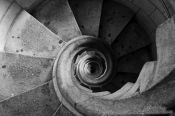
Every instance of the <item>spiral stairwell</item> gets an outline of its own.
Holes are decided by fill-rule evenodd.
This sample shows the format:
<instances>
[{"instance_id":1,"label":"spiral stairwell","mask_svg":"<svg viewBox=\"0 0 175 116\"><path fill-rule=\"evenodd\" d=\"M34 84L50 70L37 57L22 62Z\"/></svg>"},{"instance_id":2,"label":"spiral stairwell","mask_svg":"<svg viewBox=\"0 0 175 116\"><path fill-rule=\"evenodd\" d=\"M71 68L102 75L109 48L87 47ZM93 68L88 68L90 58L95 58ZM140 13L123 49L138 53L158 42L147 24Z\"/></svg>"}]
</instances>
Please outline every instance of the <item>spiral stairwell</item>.
<instances>
[{"instance_id":1,"label":"spiral stairwell","mask_svg":"<svg viewBox=\"0 0 175 116\"><path fill-rule=\"evenodd\" d=\"M0 115L5 116L79 116L84 115L91 116L131 114L173 114L175 109L173 102L175 99L174 74L175 55L174 47L175 37L174 10L174 1L154 0L156 1L144 0L141 2L138 0L75 0L33 0L28 1L16 0L0 0L0 88ZM141 7L143 3L145 6Z\"/></svg>"}]
</instances>

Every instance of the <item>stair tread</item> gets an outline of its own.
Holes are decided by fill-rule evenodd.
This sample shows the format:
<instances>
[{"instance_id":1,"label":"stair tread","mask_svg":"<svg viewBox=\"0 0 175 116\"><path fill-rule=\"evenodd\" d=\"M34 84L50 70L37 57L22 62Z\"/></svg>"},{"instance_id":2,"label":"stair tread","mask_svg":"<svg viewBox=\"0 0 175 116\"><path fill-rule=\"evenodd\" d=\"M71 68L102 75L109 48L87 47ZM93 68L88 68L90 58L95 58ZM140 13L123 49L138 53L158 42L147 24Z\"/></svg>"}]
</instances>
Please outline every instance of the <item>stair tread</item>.
<instances>
[{"instance_id":1,"label":"stair tread","mask_svg":"<svg viewBox=\"0 0 175 116\"><path fill-rule=\"evenodd\" d=\"M46 0L46 1L42 3L39 7L37 7L35 11L36 11L33 15L37 20L43 24L54 33L58 35L62 40L67 42L73 38L79 36L81 36L81 32L74 15L70 6L68 2L68 0Z\"/></svg>"},{"instance_id":2,"label":"stair tread","mask_svg":"<svg viewBox=\"0 0 175 116\"><path fill-rule=\"evenodd\" d=\"M137 23L133 22L129 24L128 25L119 36L116 41L112 44L112 47L117 58L118 58L130 53L142 48L152 43L150 42L152 41L150 41L148 36L147 35L143 30Z\"/></svg>"},{"instance_id":3,"label":"stair tread","mask_svg":"<svg viewBox=\"0 0 175 116\"><path fill-rule=\"evenodd\" d=\"M54 88L53 83L54 82L50 81L45 84L30 91L11 98L7 100L2 101L0 104L0 115L3 116L12 116L19 115L24 116L28 115L33 116L52 116L53 114L59 106L61 104L56 94Z\"/></svg>"},{"instance_id":4,"label":"stair tread","mask_svg":"<svg viewBox=\"0 0 175 116\"><path fill-rule=\"evenodd\" d=\"M175 66L175 32L175 17L172 17L166 21L157 28L156 34L156 38L157 54L158 57L157 62L157 66L155 74L153 81L153 82L155 82L150 85L153 86L162 80L166 77L174 70Z\"/></svg>"},{"instance_id":5,"label":"stair tread","mask_svg":"<svg viewBox=\"0 0 175 116\"><path fill-rule=\"evenodd\" d=\"M103 2L103 0L70 0L69 2L76 19L78 24L80 28L80 29L84 35L98 36L99 30L100 21L102 8Z\"/></svg>"},{"instance_id":6,"label":"stair tread","mask_svg":"<svg viewBox=\"0 0 175 116\"><path fill-rule=\"evenodd\" d=\"M103 6L101 20L99 36L103 39L107 41L110 45L112 43L125 27L133 17L134 15L134 13L128 8L120 4L113 1L106 1L108 0L104 1L104 5Z\"/></svg>"},{"instance_id":7,"label":"stair tread","mask_svg":"<svg viewBox=\"0 0 175 116\"><path fill-rule=\"evenodd\" d=\"M117 71L119 72L123 72L136 73L136 74L140 73L140 72L142 68L146 61L147 62L152 60L152 58L150 52L149 46L145 47L134 52L124 56L119 59L117 63Z\"/></svg>"},{"instance_id":8,"label":"stair tread","mask_svg":"<svg viewBox=\"0 0 175 116\"><path fill-rule=\"evenodd\" d=\"M52 78L51 74L52 72L53 61L52 59L40 58L36 58L27 56L19 55L8 53L0 53L0 83L1 81L0 88L0 101L20 94L24 92L28 91L41 85L51 80Z\"/></svg>"},{"instance_id":9,"label":"stair tread","mask_svg":"<svg viewBox=\"0 0 175 116\"><path fill-rule=\"evenodd\" d=\"M8 9L6 13L4 13L4 14L0 21L0 32L1 40L0 47L0 51L3 51L18 54L26 55L36 57L51 58L55 57L62 46L64 42L60 43L61 39L42 24L38 21L31 15L20 7L16 2L14 2L8 7L7 5ZM6 1L7 3L10 1ZM1 11L1 6L0 9Z\"/></svg>"}]
</instances>

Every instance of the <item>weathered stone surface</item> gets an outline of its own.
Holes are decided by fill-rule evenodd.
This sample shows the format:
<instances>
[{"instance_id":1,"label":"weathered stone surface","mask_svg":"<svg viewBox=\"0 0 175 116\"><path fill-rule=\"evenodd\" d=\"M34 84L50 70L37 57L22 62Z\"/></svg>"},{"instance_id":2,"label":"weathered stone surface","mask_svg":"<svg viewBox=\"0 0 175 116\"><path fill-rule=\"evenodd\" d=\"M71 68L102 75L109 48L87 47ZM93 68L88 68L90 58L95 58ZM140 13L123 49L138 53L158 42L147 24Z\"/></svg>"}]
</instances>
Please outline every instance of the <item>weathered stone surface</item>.
<instances>
[{"instance_id":1,"label":"weathered stone surface","mask_svg":"<svg viewBox=\"0 0 175 116\"><path fill-rule=\"evenodd\" d=\"M79 24L81 30L84 35L89 35L98 37L100 21L101 17L103 2L103 0L83 0L85 1L79 0L70 0L69 2L74 14L78 24Z\"/></svg>"},{"instance_id":2,"label":"weathered stone surface","mask_svg":"<svg viewBox=\"0 0 175 116\"><path fill-rule=\"evenodd\" d=\"M173 33L174 31L174 26L170 24L169 25L169 21L167 21L161 29L159 27L158 32L159 32L159 29L164 31L160 31L165 37L163 38L158 37L157 39L158 61L154 62L149 65L145 65L144 69L147 71L148 77L149 78L145 78L145 71L142 72L140 77L144 79L140 81L141 85L141 91L144 91L146 87L152 87L152 88L145 92L141 93L140 94L139 88L139 84L137 83L125 89L126 91L124 95L120 96L128 99L119 100L113 99L115 96L110 99L89 96L88 94L86 98L70 81L66 83L66 82L61 86L59 85L62 90L63 95L70 103L73 106L80 112L83 114L88 115L106 115L129 114L154 114L167 113L172 113L166 109L174 110L171 108L175 105L171 103L175 100L175 95L173 91L175 90L174 82L175 71L173 70L174 68L174 61L175 61L173 56L175 56L173 53L174 47L173 38L175 38ZM64 91L65 93L65 83L68 84L66 89L70 95L63 93ZM127 98L126 94L131 95L133 94L136 93L136 96L130 97L132 98ZM157 85L153 87L151 85L152 85L157 83ZM165 75L162 75L162 72L166 72ZM170 19L171 24L174 19ZM64 77L69 77L68 73ZM170 38L166 35L169 35L170 33ZM79 99L77 99L77 94L79 97ZM150 84L150 80L151 80L151 84ZM150 76L154 75L153 77ZM155 75L154 74L155 71Z\"/></svg>"},{"instance_id":3,"label":"weathered stone surface","mask_svg":"<svg viewBox=\"0 0 175 116\"><path fill-rule=\"evenodd\" d=\"M99 36L104 40L105 40L110 44L114 42L114 41L117 37L123 30L125 27L133 17L134 15L134 13L126 7L118 3L116 3L113 1L104 1L102 13L101 20L100 28L99 32Z\"/></svg>"},{"instance_id":4,"label":"weathered stone surface","mask_svg":"<svg viewBox=\"0 0 175 116\"><path fill-rule=\"evenodd\" d=\"M109 115L126 114L156 114L167 113L171 113L171 111L167 111L167 109L171 109L174 104L172 104L173 100L175 99L175 95L173 91L175 90L174 83L175 70L171 74L166 77L166 79L150 90L144 93L140 94L137 95L131 98L120 100L111 100L99 99L94 97L82 102L75 106L82 112L87 115L99 115L99 116L103 114Z\"/></svg>"},{"instance_id":5,"label":"weathered stone surface","mask_svg":"<svg viewBox=\"0 0 175 116\"><path fill-rule=\"evenodd\" d=\"M164 23L158 27L156 34L156 39L157 49L158 59L157 63L156 70L153 81L151 85L153 86L165 78L175 67L175 17L171 17L173 18L169 19Z\"/></svg>"},{"instance_id":6,"label":"weathered stone surface","mask_svg":"<svg viewBox=\"0 0 175 116\"><path fill-rule=\"evenodd\" d=\"M52 79L52 69L53 61L52 59L40 58L36 58L19 55L12 54L8 53L0 53L0 83L1 81L0 88L0 101L1 101L10 97L13 97L22 93L28 91L41 85Z\"/></svg>"},{"instance_id":7,"label":"weathered stone surface","mask_svg":"<svg viewBox=\"0 0 175 116\"><path fill-rule=\"evenodd\" d=\"M25 55L37 57L52 58L54 58L57 54L58 53L61 46L62 46L62 42L61 45L59 42L60 40L61 39L45 27L39 22L26 12L22 10L14 20L13 26L11 26L6 37L5 51L8 52Z\"/></svg>"},{"instance_id":8,"label":"weathered stone surface","mask_svg":"<svg viewBox=\"0 0 175 116\"><path fill-rule=\"evenodd\" d=\"M151 44L151 41L150 41L148 36L147 35L143 30L137 23L133 22L129 24L128 24L126 28L121 32L116 41L112 45L112 47L117 58L119 58L130 53L135 52L138 50Z\"/></svg>"},{"instance_id":9,"label":"weathered stone surface","mask_svg":"<svg viewBox=\"0 0 175 116\"><path fill-rule=\"evenodd\" d=\"M0 7L0 34L0 41L1 39L0 47L0 51L12 52L13 53L38 57L52 58L57 55L58 52L60 48L64 42L60 43L60 38L35 19L35 18L21 8L15 1L9 0L1 0L0 3L2 7Z\"/></svg>"},{"instance_id":10,"label":"weathered stone surface","mask_svg":"<svg viewBox=\"0 0 175 116\"><path fill-rule=\"evenodd\" d=\"M62 40L66 41L66 42L72 39L73 38L81 35L81 32L76 21L73 13L69 5L68 0L49 0L51 1L47 1L42 4L40 8L39 6L36 10L37 12L33 14L36 18L53 32L58 35L58 36L62 38Z\"/></svg>"},{"instance_id":11,"label":"weathered stone surface","mask_svg":"<svg viewBox=\"0 0 175 116\"><path fill-rule=\"evenodd\" d=\"M157 61L151 61L153 62L148 62L143 66L142 71L141 71L137 81L136 83L140 84L139 85L139 92L143 92L151 88L151 86L150 86L155 75L156 68L157 64Z\"/></svg>"},{"instance_id":12,"label":"weathered stone surface","mask_svg":"<svg viewBox=\"0 0 175 116\"><path fill-rule=\"evenodd\" d=\"M51 81L41 86L36 88L36 89L30 91L22 94L18 96L16 96L10 99L4 101L0 103L0 115L3 116L52 116L60 105L61 104L59 100L56 95L53 85L53 82ZM59 112L60 116L62 116L61 113L63 112L61 111L65 109L61 109L60 114Z\"/></svg>"}]
</instances>

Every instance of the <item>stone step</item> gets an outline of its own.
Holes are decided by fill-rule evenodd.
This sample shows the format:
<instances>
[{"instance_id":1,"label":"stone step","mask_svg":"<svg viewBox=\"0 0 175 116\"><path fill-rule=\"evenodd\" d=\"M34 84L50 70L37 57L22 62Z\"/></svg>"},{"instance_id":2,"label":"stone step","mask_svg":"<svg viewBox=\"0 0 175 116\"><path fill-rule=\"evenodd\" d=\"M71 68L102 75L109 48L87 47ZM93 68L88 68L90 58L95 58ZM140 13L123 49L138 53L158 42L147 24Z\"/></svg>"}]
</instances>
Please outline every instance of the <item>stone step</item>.
<instances>
[{"instance_id":1,"label":"stone step","mask_svg":"<svg viewBox=\"0 0 175 116\"><path fill-rule=\"evenodd\" d=\"M101 39L105 40L110 44L112 44L114 41L119 35L125 27L130 21L133 18L134 14L130 9L120 4L113 1L109 1L105 0L103 6L101 20L99 35L101 38Z\"/></svg>"},{"instance_id":2,"label":"stone step","mask_svg":"<svg viewBox=\"0 0 175 116\"><path fill-rule=\"evenodd\" d=\"M52 116L57 109L60 105L61 104L56 94L54 88L53 83L54 82L50 81L49 82L43 85L25 93L23 93L17 96L15 96L7 100L2 101L0 104L0 115L3 116L13 116L17 115L26 116L39 116L37 115L44 116ZM64 110L65 109L60 109L60 111Z\"/></svg>"},{"instance_id":3,"label":"stone step","mask_svg":"<svg viewBox=\"0 0 175 116\"><path fill-rule=\"evenodd\" d=\"M81 32L78 25L73 13L68 2L68 0L51 0L47 1L47 0L41 4L41 5L34 10L37 12L32 14L37 20L43 24L54 33L58 35L62 40L67 42L73 38L81 35Z\"/></svg>"},{"instance_id":4,"label":"stone step","mask_svg":"<svg viewBox=\"0 0 175 116\"><path fill-rule=\"evenodd\" d=\"M30 90L39 86L51 80L52 78L51 74L52 74L53 59L39 58L35 58L27 56L20 55L8 53L0 53L0 83L1 81L0 88L0 101L4 100Z\"/></svg>"},{"instance_id":5,"label":"stone step","mask_svg":"<svg viewBox=\"0 0 175 116\"><path fill-rule=\"evenodd\" d=\"M117 72L123 72L134 73L139 74L142 68L145 63L152 60L151 53L149 52L151 52L149 48L151 46L147 46L145 47L140 49L134 52L124 56L119 59L117 63Z\"/></svg>"},{"instance_id":6,"label":"stone step","mask_svg":"<svg viewBox=\"0 0 175 116\"><path fill-rule=\"evenodd\" d=\"M119 58L130 53L137 51L137 50L142 48L151 44L151 41L150 41L148 36L147 35L139 25L134 21L129 24L128 25L122 32L117 39L112 45L112 47L114 51L115 56L118 58Z\"/></svg>"},{"instance_id":7,"label":"stone step","mask_svg":"<svg viewBox=\"0 0 175 116\"><path fill-rule=\"evenodd\" d=\"M69 0L70 5L74 14L81 31L82 31L83 36L84 35L89 35L98 37L99 29L100 22L102 9L103 1L104 0Z\"/></svg>"}]
</instances>

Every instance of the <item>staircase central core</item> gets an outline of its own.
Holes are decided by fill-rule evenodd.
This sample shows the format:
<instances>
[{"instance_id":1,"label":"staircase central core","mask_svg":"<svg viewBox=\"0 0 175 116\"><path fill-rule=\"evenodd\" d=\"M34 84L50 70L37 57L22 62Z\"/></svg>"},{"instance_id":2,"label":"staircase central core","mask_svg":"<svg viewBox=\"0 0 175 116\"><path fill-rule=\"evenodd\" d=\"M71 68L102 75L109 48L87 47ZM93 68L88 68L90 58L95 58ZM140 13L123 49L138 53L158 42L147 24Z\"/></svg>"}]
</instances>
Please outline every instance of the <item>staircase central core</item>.
<instances>
[{"instance_id":1,"label":"staircase central core","mask_svg":"<svg viewBox=\"0 0 175 116\"><path fill-rule=\"evenodd\" d=\"M79 54L76 60L75 72L76 76L78 79L79 80L83 83L87 85L92 84L96 84L106 81L107 77L106 76L102 76L105 74L107 66L106 59L103 54L99 51L95 49L85 48L87 49L84 49L80 55Z\"/></svg>"},{"instance_id":2,"label":"staircase central core","mask_svg":"<svg viewBox=\"0 0 175 116\"><path fill-rule=\"evenodd\" d=\"M95 62L91 61L91 62L86 64L85 66L85 70L87 74L94 74L98 73L98 72L101 68L97 62Z\"/></svg>"},{"instance_id":3,"label":"staircase central core","mask_svg":"<svg viewBox=\"0 0 175 116\"><path fill-rule=\"evenodd\" d=\"M115 63L113 59L113 54L110 46L104 41L103 41L99 38L94 37L90 36L79 36L68 42L62 49L59 54L55 63L57 75L57 79L58 83L65 85L71 82L70 80L72 80L74 86L75 85L82 86L86 88L91 88L92 90L96 90L98 91L103 87L108 84L115 75Z\"/></svg>"}]
</instances>

